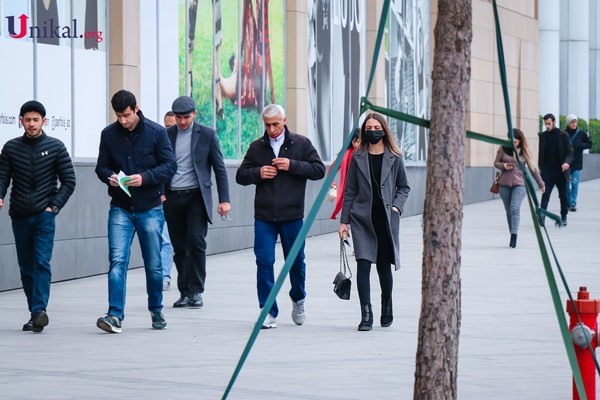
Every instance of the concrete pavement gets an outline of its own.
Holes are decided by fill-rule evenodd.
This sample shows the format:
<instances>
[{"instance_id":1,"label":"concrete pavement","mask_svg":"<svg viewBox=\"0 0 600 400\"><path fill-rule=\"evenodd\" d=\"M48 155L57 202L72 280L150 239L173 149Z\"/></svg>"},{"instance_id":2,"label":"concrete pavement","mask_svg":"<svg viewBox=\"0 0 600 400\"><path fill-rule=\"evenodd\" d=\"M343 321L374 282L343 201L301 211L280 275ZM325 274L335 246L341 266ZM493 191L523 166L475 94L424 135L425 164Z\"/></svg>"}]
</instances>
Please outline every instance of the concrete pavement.
<instances>
[{"instance_id":1,"label":"concrete pavement","mask_svg":"<svg viewBox=\"0 0 600 400\"><path fill-rule=\"evenodd\" d=\"M165 293L164 312L169 325L167 331L153 331L147 307L143 269L129 271L127 306L122 335L106 334L95 327L95 320L107 310L107 275L53 284L49 307L50 324L42 334L20 332L28 317L25 298L21 290L0 293L0 399L220 399L250 334L259 312L255 291L255 267L252 249L209 256L207 285L202 310L174 309L170 306L178 297L176 287ZM339 300L332 292L332 280L338 268L338 241L336 233L307 239L307 322L302 326L293 325L287 282L278 297L280 309L278 328L261 332L230 395L229 399L412 399L421 287L422 235L420 215L401 220L402 269L394 274L394 324L384 329L377 324L380 314L379 290L376 272L372 271L372 299L376 321L372 332L357 332L360 314L355 284L350 302ZM563 347L527 204L524 203L517 249L508 248L509 234L500 199L466 206L464 210L462 265L462 320L459 357L458 392L459 399L571 399L571 374ZM600 222L600 180L581 182L578 212L570 213L568 228L548 228L574 296L579 285L587 285L593 297L600 298L600 279L598 233ZM558 195L553 193L550 210L558 211ZM108 261L81 258L80 263L104 263ZM284 263L278 252L278 269ZM559 282L564 304L565 291Z\"/></svg>"}]
</instances>

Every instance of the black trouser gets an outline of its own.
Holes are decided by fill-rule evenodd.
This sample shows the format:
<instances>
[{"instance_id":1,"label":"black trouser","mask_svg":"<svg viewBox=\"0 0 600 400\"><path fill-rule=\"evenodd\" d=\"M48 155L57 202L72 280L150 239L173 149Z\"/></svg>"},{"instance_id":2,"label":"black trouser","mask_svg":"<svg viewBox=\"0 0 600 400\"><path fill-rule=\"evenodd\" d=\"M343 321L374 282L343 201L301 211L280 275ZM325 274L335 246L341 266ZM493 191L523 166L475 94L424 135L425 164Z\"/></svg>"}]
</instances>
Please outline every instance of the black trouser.
<instances>
[{"instance_id":1,"label":"black trouser","mask_svg":"<svg viewBox=\"0 0 600 400\"><path fill-rule=\"evenodd\" d=\"M178 289L182 296L191 296L196 293L203 293L206 275L206 238L208 227L208 219L200 190L196 189L191 191L170 191L164 205L164 211L174 251L174 259L178 273L177 283Z\"/></svg>"},{"instance_id":2,"label":"black trouser","mask_svg":"<svg viewBox=\"0 0 600 400\"><path fill-rule=\"evenodd\" d=\"M541 175L545 185L545 191L542 196L540 205L542 209L546 210L554 187L555 185L557 187L560 201L560 213L562 218L564 218L568 215L569 207L567 193L566 179L564 173L560 171L556 171L552 172L546 172Z\"/></svg>"},{"instance_id":3,"label":"black trouser","mask_svg":"<svg viewBox=\"0 0 600 400\"><path fill-rule=\"evenodd\" d=\"M364 259L357 259L357 287L361 306L370 304L370 278L371 262ZM393 280L391 266L390 262L378 262L376 265L382 294L382 298L392 298Z\"/></svg>"}]
</instances>

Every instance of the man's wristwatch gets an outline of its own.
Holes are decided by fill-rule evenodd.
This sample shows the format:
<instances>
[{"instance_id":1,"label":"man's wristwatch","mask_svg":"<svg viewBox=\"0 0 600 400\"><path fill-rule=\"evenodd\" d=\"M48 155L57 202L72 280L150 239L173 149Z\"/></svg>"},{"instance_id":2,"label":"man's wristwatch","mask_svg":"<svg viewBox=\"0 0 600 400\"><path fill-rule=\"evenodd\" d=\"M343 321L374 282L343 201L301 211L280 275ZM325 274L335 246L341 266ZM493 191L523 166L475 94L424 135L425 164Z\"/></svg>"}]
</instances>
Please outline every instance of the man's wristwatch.
<instances>
[{"instance_id":1,"label":"man's wristwatch","mask_svg":"<svg viewBox=\"0 0 600 400\"><path fill-rule=\"evenodd\" d=\"M52 212L55 216L56 215L59 213L60 209L56 206L51 206Z\"/></svg>"}]
</instances>

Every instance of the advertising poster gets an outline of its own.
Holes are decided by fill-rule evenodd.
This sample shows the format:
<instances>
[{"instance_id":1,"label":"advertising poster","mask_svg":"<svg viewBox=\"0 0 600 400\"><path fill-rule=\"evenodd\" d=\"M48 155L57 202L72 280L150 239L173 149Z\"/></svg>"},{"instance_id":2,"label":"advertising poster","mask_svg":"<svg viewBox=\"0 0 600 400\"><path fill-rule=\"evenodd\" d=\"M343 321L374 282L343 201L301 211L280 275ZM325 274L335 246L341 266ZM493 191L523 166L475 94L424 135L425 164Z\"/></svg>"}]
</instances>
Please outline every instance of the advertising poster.
<instances>
[{"instance_id":1,"label":"advertising poster","mask_svg":"<svg viewBox=\"0 0 600 400\"><path fill-rule=\"evenodd\" d=\"M19 111L21 104L34 98L33 65L33 42L26 36L15 38L9 35L20 36L20 23L19 16L24 14L27 16L32 15L29 2L21 1L0 1L0 24L2 28L0 36L0 53L11 55L11 62L5 59L0 64L0 82L3 94L11 94L0 96L0 149L6 141L23 134L24 130L19 122Z\"/></svg>"},{"instance_id":2,"label":"advertising poster","mask_svg":"<svg viewBox=\"0 0 600 400\"><path fill-rule=\"evenodd\" d=\"M309 123L312 130L309 134L323 160L333 160L344 138L350 133L355 120L359 115L361 97L365 89L364 72L365 4L364 0L310 0L309 5L309 102L310 106Z\"/></svg>"},{"instance_id":3,"label":"advertising poster","mask_svg":"<svg viewBox=\"0 0 600 400\"><path fill-rule=\"evenodd\" d=\"M180 93L192 96L198 105L198 122L216 129L225 159L241 159L249 144L264 133L260 113L265 105L274 102L284 104L284 2L261 0L189 0L181 3L181 17L186 23L186 28L180 30Z\"/></svg>"},{"instance_id":4,"label":"advertising poster","mask_svg":"<svg viewBox=\"0 0 600 400\"><path fill-rule=\"evenodd\" d=\"M44 130L47 134L61 140L65 145L68 151L72 154L72 135L71 60L71 35L78 41L84 41L86 38L77 38L79 28L83 34L83 26L77 27L78 21L70 18L70 1L46 0L33 0L36 10L36 17L34 27L30 27L31 35L35 35L37 40L36 53L36 79L38 83L37 90L37 100L44 104L47 111L47 123Z\"/></svg>"},{"instance_id":5,"label":"advertising poster","mask_svg":"<svg viewBox=\"0 0 600 400\"><path fill-rule=\"evenodd\" d=\"M107 110L109 102L106 90L108 85L107 78L107 49L106 34L107 30L106 15L107 0L88 0L84 1L74 1L72 5L72 16L85 31L83 40L73 40L73 111L73 122L72 127L74 139L73 152L77 158L97 158L98 150L101 130L107 125Z\"/></svg>"},{"instance_id":6,"label":"advertising poster","mask_svg":"<svg viewBox=\"0 0 600 400\"><path fill-rule=\"evenodd\" d=\"M241 140L240 159L244 155L250 143L262 135L264 131L260 114L265 105L275 102L285 107L284 100L284 21L285 11L283 2L268 0L243 0L241 47L241 85L239 98L241 109Z\"/></svg>"},{"instance_id":7,"label":"advertising poster","mask_svg":"<svg viewBox=\"0 0 600 400\"><path fill-rule=\"evenodd\" d=\"M332 89L331 80L331 4L329 0L315 0L308 2L308 13L309 23L308 32L309 36L308 40L309 114L309 129L308 136L322 158L331 159L331 119L332 115L331 100Z\"/></svg>"},{"instance_id":8,"label":"advertising poster","mask_svg":"<svg viewBox=\"0 0 600 400\"><path fill-rule=\"evenodd\" d=\"M390 108L421 118L429 119L429 101L430 85L429 76L430 72L429 59L429 3L424 0L393 0L390 7L388 63L388 104ZM397 120L390 119L390 128L396 133L407 161L422 162L426 160L427 148L427 129Z\"/></svg>"}]
</instances>

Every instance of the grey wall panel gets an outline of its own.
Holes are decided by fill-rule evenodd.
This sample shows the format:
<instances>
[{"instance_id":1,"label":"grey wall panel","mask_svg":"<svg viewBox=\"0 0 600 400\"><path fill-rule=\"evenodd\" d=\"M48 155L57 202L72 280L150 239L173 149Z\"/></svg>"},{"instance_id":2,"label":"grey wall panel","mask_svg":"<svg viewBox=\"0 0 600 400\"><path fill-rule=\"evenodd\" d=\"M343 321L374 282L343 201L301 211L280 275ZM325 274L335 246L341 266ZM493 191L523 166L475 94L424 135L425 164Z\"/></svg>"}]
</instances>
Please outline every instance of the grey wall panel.
<instances>
[{"instance_id":1,"label":"grey wall panel","mask_svg":"<svg viewBox=\"0 0 600 400\"><path fill-rule=\"evenodd\" d=\"M106 188L97 178L94 172L94 164L86 163L76 163L77 187L74 194L57 218L57 230L52 262L53 272L53 281L59 281L106 273L108 269L107 216L110 200L106 192ZM231 216L234 221L222 221L215 211L213 224L209 228L207 254L219 253L253 247L253 212L254 186L244 187L235 184L235 176L237 165L229 164L228 168L232 206ZM0 291L14 289L21 286L14 242L7 206L0 211ZM465 169L464 184L464 204L494 199L489 190L495 173L493 167L469 167ZM425 196L426 167L407 167L411 192L404 211L404 216L422 214ZM340 219L332 221L329 217L334 207L333 203L325 202L320 208L317 218L309 232L310 236L337 231ZM600 178L600 155L585 155L582 180ZM323 181L308 183L306 194L306 213L307 215ZM137 239L133 243L130 268L143 265ZM218 203L214 193L214 205Z\"/></svg>"}]
</instances>

